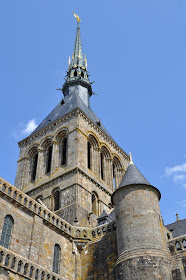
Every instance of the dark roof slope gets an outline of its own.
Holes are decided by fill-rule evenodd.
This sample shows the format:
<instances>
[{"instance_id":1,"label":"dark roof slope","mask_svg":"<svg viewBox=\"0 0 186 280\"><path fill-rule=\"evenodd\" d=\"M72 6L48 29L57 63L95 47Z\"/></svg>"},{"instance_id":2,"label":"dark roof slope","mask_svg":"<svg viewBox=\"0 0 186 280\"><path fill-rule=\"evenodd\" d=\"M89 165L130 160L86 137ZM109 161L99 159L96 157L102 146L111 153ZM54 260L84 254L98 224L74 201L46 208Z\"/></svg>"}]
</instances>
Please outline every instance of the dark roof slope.
<instances>
[{"instance_id":1,"label":"dark roof slope","mask_svg":"<svg viewBox=\"0 0 186 280\"><path fill-rule=\"evenodd\" d=\"M130 185L134 185L138 184L147 185L151 186L151 185L142 174L138 169L133 163L130 163L127 168L126 173L125 173L119 186L119 188Z\"/></svg>"},{"instance_id":2,"label":"dark roof slope","mask_svg":"<svg viewBox=\"0 0 186 280\"><path fill-rule=\"evenodd\" d=\"M78 93L74 92L74 94L70 94L65 96L64 100L64 104L62 101L62 103L60 102L53 110L42 122L33 132L32 134L36 133L36 132L45 127L49 124L77 108L81 109L93 122L98 124L101 129L111 138L113 138L111 136L106 129L102 124L99 119L92 110L91 108L86 106L79 96Z\"/></svg>"},{"instance_id":3,"label":"dark roof slope","mask_svg":"<svg viewBox=\"0 0 186 280\"><path fill-rule=\"evenodd\" d=\"M172 232L173 238L175 238L179 236L186 235L186 219L178 221L177 221L173 223L166 226L167 229Z\"/></svg>"}]
</instances>

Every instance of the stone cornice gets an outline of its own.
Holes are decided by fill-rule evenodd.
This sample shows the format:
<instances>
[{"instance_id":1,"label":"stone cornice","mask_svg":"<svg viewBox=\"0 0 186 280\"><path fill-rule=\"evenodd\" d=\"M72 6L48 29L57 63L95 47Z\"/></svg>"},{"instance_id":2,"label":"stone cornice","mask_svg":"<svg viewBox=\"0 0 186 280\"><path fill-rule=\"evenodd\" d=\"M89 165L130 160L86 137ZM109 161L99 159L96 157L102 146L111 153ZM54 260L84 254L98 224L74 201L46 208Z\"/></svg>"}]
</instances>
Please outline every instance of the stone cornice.
<instances>
[{"instance_id":1,"label":"stone cornice","mask_svg":"<svg viewBox=\"0 0 186 280\"><path fill-rule=\"evenodd\" d=\"M35 190L39 188L39 189L44 187L45 189L47 185L51 184L55 184L59 179L60 178L64 177L69 174L73 173L76 174L78 173L86 177L86 179L87 179L96 185L96 187L97 187L103 191L107 194L111 196L113 192L112 191L111 189L107 189L102 185L95 179L86 173L81 169L77 167L75 167L71 169L62 174L56 175L55 179L54 177L46 181L48 182L39 183L39 184L35 186L31 185L30 187L30 191L29 189L25 192L28 194ZM79 183L74 183L77 184Z\"/></svg>"},{"instance_id":2,"label":"stone cornice","mask_svg":"<svg viewBox=\"0 0 186 280\"><path fill-rule=\"evenodd\" d=\"M21 148L27 145L33 140L37 139L37 138L42 136L46 134L46 132L51 131L53 131L58 126L65 120L65 121L75 116L79 115L85 119L98 133L102 135L104 139L108 141L110 145L111 145L119 152L129 161L130 159L128 154L117 145L117 143L112 139L95 123L79 108L75 108L75 109L58 119L49 124L45 127L41 129L35 133L32 134L18 143L19 147Z\"/></svg>"}]
</instances>

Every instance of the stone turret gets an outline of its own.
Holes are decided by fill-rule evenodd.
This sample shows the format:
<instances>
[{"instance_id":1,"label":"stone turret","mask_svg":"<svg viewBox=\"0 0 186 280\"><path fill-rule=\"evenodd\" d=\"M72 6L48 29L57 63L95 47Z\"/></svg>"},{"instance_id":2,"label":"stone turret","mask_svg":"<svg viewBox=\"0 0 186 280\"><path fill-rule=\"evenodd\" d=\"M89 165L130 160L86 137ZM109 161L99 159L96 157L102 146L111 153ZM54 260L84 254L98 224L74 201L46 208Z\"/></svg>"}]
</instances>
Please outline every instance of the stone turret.
<instances>
[{"instance_id":1,"label":"stone turret","mask_svg":"<svg viewBox=\"0 0 186 280\"><path fill-rule=\"evenodd\" d=\"M167 280L171 279L169 254L166 249L163 232L163 225L159 206L159 202L161 195L158 189L152 186L145 178L133 163L132 159L123 178L118 189L112 194L112 201L115 206L117 234L117 241L118 257L116 265L116 279L135 280L141 279L146 280L160 279Z\"/></svg>"}]
</instances>

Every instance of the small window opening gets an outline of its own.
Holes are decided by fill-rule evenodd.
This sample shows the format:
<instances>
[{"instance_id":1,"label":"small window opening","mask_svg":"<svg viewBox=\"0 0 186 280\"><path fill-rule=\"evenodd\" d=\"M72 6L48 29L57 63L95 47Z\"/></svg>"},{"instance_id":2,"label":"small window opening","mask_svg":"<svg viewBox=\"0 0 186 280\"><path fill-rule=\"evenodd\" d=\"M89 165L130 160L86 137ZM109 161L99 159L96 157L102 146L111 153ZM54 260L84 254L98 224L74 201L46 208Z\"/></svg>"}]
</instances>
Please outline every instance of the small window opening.
<instances>
[{"instance_id":1,"label":"small window opening","mask_svg":"<svg viewBox=\"0 0 186 280\"><path fill-rule=\"evenodd\" d=\"M50 173L51 172L51 168L52 156L52 146L49 146L48 150L47 151L47 162L46 169L46 173Z\"/></svg>"},{"instance_id":2,"label":"small window opening","mask_svg":"<svg viewBox=\"0 0 186 280\"><path fill-rule=\"evenodd\" d=\"M36 177L37 166L38 160L38 153L36 153L33 157L33 162L32 173L31 180L34 181L35 181Z\"/></svg>"},{"instance_id":3,"label":"small window opening","mask_svg":"<svg viewBox=\"0 0 186 280\"><path fill-rule=\"evenodd\" d=\"M170 239L170 235L171 234L167 233L167 239Z\"/></svg>"},{"instance_id":4,"label":"small window opening","mask_svg":"<svg viewBox=\"0 0 186 280\"><path fill-rule=\"evenodd\" d=\"M62 142L62 150L61 161L61 165L62 165L66 164L67 156L67 138L64 138Z\"/></svg>"},{"instance_id":5,"label":"small window opening","mask_svg":"<svg viewBox=\"0 0 186 280\"><path fill-rule=\"evenodd\" d=\"M74 73L74 77L78 76L77 75L77 71L75 69Z\"/></svg>"},{"instance_id":6,"label":"small window opening","mask_svg":"<svg viewBox=\"0 0 186 280\"><path fill-rule=\"evenodd\" d=\"M88 164L88 168L91 169L91 145L89 141L87 144L87 158Z\"/></svg>"},{"instance_id":7,"label":"small window opening","mask_svg":"<svg viewBox=\"0 0 186 280\"><path fill-rule=\"evenodd\" d=\"M59 244L55 244L54 249L53 265L53 272L59 274L60 272L60 261L61 249Z\"/></svg>"},{"instance_id":8,"label":"small window opening","mask_svg":"<svg viewBox=\"0 0 186 280\"><path fill-rule=\"evenodd\" d=\"M55 211L59 210L60 206L60 192L58 189L56 192L55 190L54 197L54 211Z\"/></svg>"},{"instance_id":9,"label":"small window opening","mask_svg":"<svg viewBox=\"0 0 186 280\"><path fill-rule=\"evenodd\" d=\"M101 179L104 180L104 158L102 152L100 155L101 171Z\"/></svg>"},{"instance_id":10,"label":"small window opening","mask_svg":"<svg viewBox=\"0 0 186 280\"><path fill-rule=\"evenodd\" d=\"M81 77L84 77L84 74L82 70L81 73Z\"/></svg>"}]
</instances>

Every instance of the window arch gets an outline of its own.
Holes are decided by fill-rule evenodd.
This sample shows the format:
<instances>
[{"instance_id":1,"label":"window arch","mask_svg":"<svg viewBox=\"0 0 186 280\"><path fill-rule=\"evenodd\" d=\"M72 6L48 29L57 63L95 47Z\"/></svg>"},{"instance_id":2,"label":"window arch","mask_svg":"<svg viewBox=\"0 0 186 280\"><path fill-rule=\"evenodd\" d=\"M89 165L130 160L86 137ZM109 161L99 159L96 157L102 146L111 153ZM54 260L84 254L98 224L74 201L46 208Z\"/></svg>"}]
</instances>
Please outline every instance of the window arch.
<instances>
[{"instance_id":1,"label":"window arch","mask_svg":"<svg viewBox=\"0 0 186 280\"><path fill-rule=\"evenodd\" d=\"M46 174L51 172L52 158L52 145L51 145L47 148L46 153Z\"/></svg>"},{"instance_id":2,"label":"window arch","mask_svg":"<svg viewBox=\"0 0 186 280\"><path fill-rule=\"evenodd\" d=\"M53 265L53 272L59 274L60 272L60 264L61 252L61 248L59 244L55 244L54 249Z\"/></svg>"},{"instance_id":3,"label":"window arch","mask_svg":"<svg viewBox=\"0 0 186 280\"><path fill-rule=\"evenodd\" d=\"M37 170L38 160L38 149L35 145L34 147L32 147L28 154L30 159L30 169L31 181L35 181L36 177Z\"/></svg>"},{"instance_id":4,"label":"window arch","mask_svg":"<svg viewBox=\"0 0 186 280\"><path fill-rule=\"evenodd\" d=\"M111 156L108 150L105 146L103 146L101 147L100 158L100 175L101 179L105 181L109 181L109 174L107 174L107 172L109 168L108 161L107 163L106 159L110 159L111 157Z\"/></svg>"},{"instance_id":5,"label":"window arch","mask_svg":"<svg viewBox=\"0 0 186 280\"><path fill-rule=\"evenodd\" d=\"M87 167L94 172L97 171L94 169L96 169L95 165L96 165L97 152L99 152L94 149L99 147L98 143L96 139L93 135L90 134L88 137L87 144Z\"/></svg>"},{"instance_id":6,"label":"window arch","mask_svg":"<svg viewBox=\"0 0 186 280\"><path fill-rule=\"evenodd\" d=\"M53 191L54 205L54 211L56 211L60 209L60 190L58 189Z\"/></svg>"},{"instance_id":7,"label":"window arch","mask_svg":"<svg viewBox=\"0 0 186 280\"><path fill-rule=\"evenodd\" d=\"M4 220L3 230L2 231L0 245L6 248L9 248L10 242L11 237L14 223L13 217L11 215L7 215Z\"/></svg>"},{"instance_id":8,"label":"window arch","mask_svg":"<svg viewBox=\"0 0 186 280\"><path fill-rule=\"evenodd\" d=\"M92 201L92 209L93 215L94 213L97 217L99 213L98 214L99 210L98 212L98 196L96 192L92 192L92 199L91 197Z\"/></svg>"},{"instance_id":9,"label":"window arch","mask_svg":"<svg viewBox=\"0 0 186 280\"><path fill-rule=\"evenodd\" d=\"M122 171L122 165L120 161L117 156L114 156L113 159L113 166L112 164L113 172L113 188L114 190L118 188L119 185L122 178L122 174L121 169Z\"/></svg>"},{"instance_id":10,"label":"window arch","mask_svg":"<svg viewBox=\"0 0 186 280\"><path fill-rule=\"evenodd\" d=\"M67 164L67 157L68 143L67 134L67 130L64 129L62 130L57 134L56 138L59 143L59 165L61 166Z\"/></svg>"}]
</instances>

